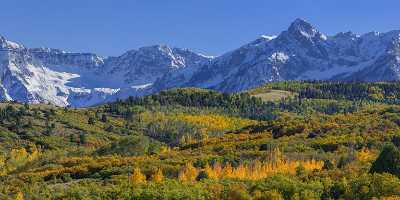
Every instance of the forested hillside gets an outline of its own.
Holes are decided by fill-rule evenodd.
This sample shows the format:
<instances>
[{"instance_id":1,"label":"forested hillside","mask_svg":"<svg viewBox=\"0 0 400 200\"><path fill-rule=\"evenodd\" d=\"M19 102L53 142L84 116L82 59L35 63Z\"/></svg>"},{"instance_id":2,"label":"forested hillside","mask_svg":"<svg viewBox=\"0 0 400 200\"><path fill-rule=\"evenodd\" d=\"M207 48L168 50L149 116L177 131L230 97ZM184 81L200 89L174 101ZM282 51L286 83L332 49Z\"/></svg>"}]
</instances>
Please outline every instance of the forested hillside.
<instances>
[{"instance_id":1,"label":"forested hillside","mask_svg":"<svg viewBox=\"0 0 400 200\"><path fill-rule=\"evenodd\" d=\"M400 82L369 83L353 82L303 82L291 81L270 84L241 93L227 94L196 88L174 89L143 97L135 97L85 109L64 108L47 105L32 105L7 102L0 104L0 199L183 199L247 199L252 200L367 199L400 199Z\"/></svg>"}]
</instances>

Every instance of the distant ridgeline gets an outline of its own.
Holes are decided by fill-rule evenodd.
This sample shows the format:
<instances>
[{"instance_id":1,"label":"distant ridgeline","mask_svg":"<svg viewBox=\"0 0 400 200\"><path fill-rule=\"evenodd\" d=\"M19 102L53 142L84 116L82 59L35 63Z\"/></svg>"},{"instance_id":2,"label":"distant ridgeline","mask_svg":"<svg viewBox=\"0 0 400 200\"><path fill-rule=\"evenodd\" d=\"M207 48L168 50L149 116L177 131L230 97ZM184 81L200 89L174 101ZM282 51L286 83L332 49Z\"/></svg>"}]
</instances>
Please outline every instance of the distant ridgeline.
<instances>
[{"instance_id":1,"label":"distant ridgeline","mask_svg":"<svg viewBox=\"0 0 400 200\"><path fill-rule=\"evenodd\" d=\"M274 111L282 111L295 112L300 114L304 114L312 112L321 112L326 114L343 113L349 113L358 110L360 106L373 103L400 104L400 82L378 82L374 83L360 82L339 82L317 81L288 81L284 82L271 83L264 86L240 93L222 93L210 90L194 88L185 88L166 90L156 94L143 97L130 97L126 100L118 100L117 102L105 105L109 111L117 113L126 112L128 107L135 105L148 107L158 105L165 106L204 107L218 108L231 114L236 114L241 117L260 120L275 119ZM258 95L267 94L277 90L290 92L292 95L286 96L277 101L259 98Z\"/></svg>"},{"instance_id":2,"label":"distant ridgeline","mask_svg":"<svg viewBox=\"0 0 400 200\"><path fill-rule=\"evenodd\" d=\"M250 91L250 93L259 93L271 89L291 91L297 93L299 98L324 99L361 100L367 102L369 101L374 102L379 102L391 104L400 104L400 81L386 82L341 82L337 81L333 82L323 81L288 81L286 82L280 82L268 84Z\"/></svg>"}]
</instances>

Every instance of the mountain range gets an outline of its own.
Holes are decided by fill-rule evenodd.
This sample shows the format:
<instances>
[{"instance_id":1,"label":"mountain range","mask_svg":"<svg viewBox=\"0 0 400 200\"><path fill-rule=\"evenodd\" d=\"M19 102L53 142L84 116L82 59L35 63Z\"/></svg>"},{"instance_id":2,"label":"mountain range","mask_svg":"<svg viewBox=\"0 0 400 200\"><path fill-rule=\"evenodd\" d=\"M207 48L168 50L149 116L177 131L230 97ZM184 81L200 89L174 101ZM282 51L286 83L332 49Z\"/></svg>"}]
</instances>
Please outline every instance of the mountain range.
<instances>
[{"instance_id":1,"label":"mountain range","mask_svg":"<svg viewBox=\"0 0 400 200\"><path fill-rule=\"evenodd\" d=\"M194 87L207 88L225 92L236 92L259 86L269 82L292 80L389 81L400 80L400 31L392 31L385 33L374 32L358 35L351 32L342 32L332 36L325 35L303 19L296 19L287 30L276 36L262 36L254 41L239 48L217 57L206 56L186 49L174 48L162 45L151 46L129 51L118 57L104 57L89 53L72 53L56 49L44 48L29 48L0 36L0 99L31 103L49 103L61 106L83 107L90 106L133 96L138 96L155 93L161 90L179 87Z\"/></svg>"}]
</instances>

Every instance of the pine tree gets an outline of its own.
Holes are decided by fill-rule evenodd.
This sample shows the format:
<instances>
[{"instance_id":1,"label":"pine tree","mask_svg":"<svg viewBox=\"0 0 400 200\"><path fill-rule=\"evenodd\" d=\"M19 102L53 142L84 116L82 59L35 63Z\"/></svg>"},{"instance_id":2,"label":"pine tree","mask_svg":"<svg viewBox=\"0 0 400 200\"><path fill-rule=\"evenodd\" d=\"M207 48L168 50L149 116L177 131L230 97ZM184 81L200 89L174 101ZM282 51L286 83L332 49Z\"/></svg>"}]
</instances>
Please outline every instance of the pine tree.
<instances>
[{"instance_id":1,"label":"pine tree","mask_svg":"<svg viewBox=\"0 0 400 200\"><path fill-rule=\"evenodd\" d=\"M204 171L200 171L196 178L196 181L200 181L204 179L208 179L209 177L209 176L207 172L203 170Z\"/></svg>"},{"instance_id":2,"label":"pine tree","mask_svg":"<svg viewBox=\"0 0 400 200\"><path fill-rule=\"evenodd\" d=\"M79 136L80 141L79 139L79 141L81 145L83 145L87 143L86 134L87 133L81 132Z\"/></svg>"},{"instance_id":3,"label":"pine tree","mask_svg":"<svg viewBox=\"0 0 400 200\"><path fill-rule=\"evenodd\" d=\"M372 173L384 173L384 172L393 174L399 176L400 176L400 150L392 144L390 145L385 146L378 157L372 165L370 171Z\"/></svg>"},{"instance_id":4,"label":"pine tree","mask_svg":"<svg viewBox=\"0 0 400 200\"><path fill-rule=\"evenodd\" d=\"M88 124L93 125L95 124L95 118L93 117L89 117L88 122Z\"/></svg>"},{"instance_id":5,"label":"pine tree","mask_svg":"<svg viewBox=\"0 0 400 200\"><path fill-rule=\"evenodd\" d=\"M32 128L33 126L32 120L29 119L27 124L26 125L27 128Z\"/></svg>"},{"instance_id":6,"label":"pine tree","mask_svg":"<svg viewBox=\"0 0 400 200\"><path fill-rule=\"evenodd\" d=\"M28 103L24 103L24 107L27 111L28 109L29 111L30 107Z\"/></svg>"},{"instance_id":7,"label":"pine tree","mask_svg":"<svg viewBox=\"0 0 400 200\"><path fill-rule=\"evenodd\" d=\"M101 119L102 122L106 123L108 120L106 115L104 114L102 114Z\"/></svg>"},{"instance_id":8,"label":"pine tree","mask_svg":"<svg viewBox=\"0 0 400 200\"><path fill-rule=\"evenodd\" d=\"M71 143L75 143L75 138L73 134L70 134L69 136L69 140Z\"/></svg>"}]
</instances>

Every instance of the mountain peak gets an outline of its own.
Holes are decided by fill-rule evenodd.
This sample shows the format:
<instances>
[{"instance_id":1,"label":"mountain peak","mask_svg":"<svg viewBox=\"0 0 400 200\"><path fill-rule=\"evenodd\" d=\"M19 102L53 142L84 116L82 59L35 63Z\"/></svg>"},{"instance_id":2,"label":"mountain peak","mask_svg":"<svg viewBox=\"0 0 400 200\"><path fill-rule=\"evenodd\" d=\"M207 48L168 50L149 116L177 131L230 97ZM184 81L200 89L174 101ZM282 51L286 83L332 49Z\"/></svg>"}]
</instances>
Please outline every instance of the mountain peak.
<instances>
[{"instance_id":1,"label":"mountain peak","mask_svg":"<svg viewBox=\"0 0 400 200\"><path fill-rule=\"evenodd\" d=\"M162 44L159 44L155 45L147 46L139 48L139 51L148 50L159 51L163 51L171 49L169 46Z\"/></svg>"},{"instance_id":2,"label":"mountain peak","mask_svg":"<svg viewBox=\"0 0 400 200\"><path fill-rule=\"evenodd\" d=\"M307 20L300 18L295 19L292 23L292 25L301 25L312 26Z\"/></svg>"},{"instance_id":3,"label":"mountain peak","mask_svg":"<svg viewBox=\"0 0 400 200\"><path fill-rule=\"evenodd\" d=\"M0 49L14 49L23 48L23 46L14 42L12 42L8 40L4 37L0 35Z\"/></svg>"},{"instance_id":4,"label":"mountain peak","mask_svg":"<svg viewBox=\"0 0 400 200\"><path fill-rule=\"evenodd\" d=\"M289 30L293 30L293 31L297 30L310 31L311 31L315 29L312 24L311 24L305 20L300 18L299 18L295 20L291 23L291 24L289 28Z\"/></svg>"},{"instance_id":5,"label":"mountain peak","mask_svg":"<svg viewBox=\"0 0 400 200\"><path fill-rule=\"evenodd\" d=\"M5 39L6 38L0 35L0 49L8 47L7 46L7 40Z\"/></svg>"},{"instance_id":6,"label":"mountain peak","mask_svg":"<svg viewBox=\"0 0 400 200\"><path fill-rule=\"evenodd\" d=\"M289 33L293 35L300 36L302 36L310 39L316 37L316 36L320 38L325 40L326 38L326 36L321 33L311 24L305 20L300 18L299 18L292 22L288 30Z\"/></svg>"}]
</instances>

